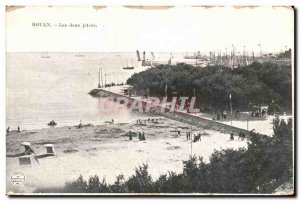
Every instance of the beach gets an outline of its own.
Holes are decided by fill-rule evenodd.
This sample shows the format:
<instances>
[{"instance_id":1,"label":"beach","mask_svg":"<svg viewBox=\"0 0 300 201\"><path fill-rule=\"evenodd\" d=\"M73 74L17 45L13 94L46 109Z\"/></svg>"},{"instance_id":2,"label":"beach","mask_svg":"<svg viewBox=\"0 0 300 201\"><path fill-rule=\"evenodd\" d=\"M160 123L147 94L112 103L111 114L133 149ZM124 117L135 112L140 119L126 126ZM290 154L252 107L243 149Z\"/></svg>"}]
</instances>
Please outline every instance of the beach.
<instances>
[{"instance_id":1,"label":"beach","mask_svg":"<svg viewBox=\"0 0 300 201\"><path fill-rule=\"evenodd\" d=\"M12 132L7 135L7 154L20 153L24 149L20 144L25 141L30 142L32 147L36 154L41 154L46 152L43 144L53 144L56 156L40 159L38 164L34 164L30 166L20 166L17 158L7 158L7 187L8 191L29 193L33 192L38 188L62 187L66 181L70 181L77 178L81 175L86 179L90 176L97 174L100 178L104 178L109 183L113 183L117 175L122 174L127 178L134 173L134 168L144 164L149 164L149 172L155 180L162 174L169 173L167 171L182 172L183 160L187 160L190 157L192 145L192 154L198 157L203 157L204 161L208 162L210 156L214 150L219 150L229 148L237 149L240 148L247 148L247 142L236 138L232 141L229 140L230 135L211 130L198 127L165 118L157 116L140 116L126 122L116 121L112 124L92 125L87 125L80 128L76 126L70 126L21 131L22 133ZM26 179L25 185L21 187L12 186L10 182L10 175L14 172L21 172L25 175ZM201 141L192 143L186 139L186 132L190 130L192 134L202 133ZM146 141L140 141L134 134L132 141L129 140L128 131L135 132L145 132ZM137 119L146 120L146 125L135 124ZM178 129L182 131L179 137L177 133Z\"/></svg>"}]
</instances>

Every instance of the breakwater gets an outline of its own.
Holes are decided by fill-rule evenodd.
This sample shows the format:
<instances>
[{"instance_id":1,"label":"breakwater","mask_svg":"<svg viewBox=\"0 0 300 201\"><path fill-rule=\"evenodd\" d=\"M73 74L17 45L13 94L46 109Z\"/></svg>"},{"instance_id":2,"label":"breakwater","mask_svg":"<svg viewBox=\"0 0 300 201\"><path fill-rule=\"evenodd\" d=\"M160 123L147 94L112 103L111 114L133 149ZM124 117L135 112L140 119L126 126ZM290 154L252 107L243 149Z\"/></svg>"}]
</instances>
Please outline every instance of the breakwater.
<instances>
[{"instance_id":1,"label":"breakwater","mask_svg":"<svg viewBox=\"0 0 300 201\"><path fill-rule=\"evenodd\" d=\"M222 133L234 133L232 134L237 135L241 132L245 133L246 137L248 138L250 132L244 129L229 125L216 121L201 117L188 113L182 111L162 112L161 113L161 108L167 110L169 108L165 108L159 105L153 105L158 108L155 110L149 111L151 112L164 117L172 119L178 121L190 124L190 125L197 126L204 128L220 131ZM128 103L129 105L138 99L135 97L131 97L118 93L106 90L107 89L97 88L98 89L93 89L88 93L92 96L99 97L112 97L114 101L118 97L125 97L128 99ZM137 100L142 102L143 106L144 106L149 103L143 100Z\"/></svg>"}]
</instances>

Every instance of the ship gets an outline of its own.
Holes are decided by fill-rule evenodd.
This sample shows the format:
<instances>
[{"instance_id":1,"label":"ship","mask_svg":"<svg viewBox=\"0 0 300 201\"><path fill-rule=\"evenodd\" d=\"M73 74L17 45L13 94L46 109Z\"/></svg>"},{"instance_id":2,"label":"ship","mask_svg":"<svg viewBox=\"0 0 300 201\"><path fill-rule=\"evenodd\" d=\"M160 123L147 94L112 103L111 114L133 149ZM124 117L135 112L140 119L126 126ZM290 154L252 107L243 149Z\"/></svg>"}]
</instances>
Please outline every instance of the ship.
<instances>
[{"instance_id":1,"label":"ship","mask_svg":"<svg viewBox=\"0 0 300 201\"><path fill-rule=\"evenodd\" d=\"M85 57L87 55L81 54L76 54L75 57Z\"/></svg>"},{"instance_id":2,"label":"ship","mask_svg":"<svg viewBox=\"0 0 300 201\"><path fill-rule=\"evenodd\" d=\"M134 69L133 64L133 60L132 62L132 66L130 66L128 65L128 61L126 57L126 60L127 66L123 67L124 70L133 70Z\"/></svg>"},{"instance_id":3,"label":"ship","mask_svg":"<svg viewBox=\"0 0 300 201\"><path fill-rule=\"evenodd\" d=\"M48 50L47 52L42 54L41 57L42 58L50 58L49 54L48 56Z\"/></svg>"},{"instance_id":4,"label":"ship","mask_svg":"<svg viewBox=\"0 0 300 201\"><path fill-rule=\"evenodd\" d=\"M200 59L201 57L200 51L198 51L197 54L195 52L194 55L189 55L186 53L187 54L183 57L186 59Z\"/></svg>"},{"instance_id":5,"label":"ship","mask_svg":"<svg viewBox=\"0 0 300 201\"><path fill-rule=\"evenodd\" d=\"M137 49L137 55L138 61L141 61L141 65L141 66L146 67L153 67L161 65L165 65L169 64L169 66L172 62L173 57L174 58L172 54L171 52L170 54L170 58L167 60L156 60L155 57L154 53L152 51L151 54L152 58L150 60L146 59L146 53L147 52L143 51L143 55L142 60L140 58L139 52Z\"/></svg>"}]
</instances>

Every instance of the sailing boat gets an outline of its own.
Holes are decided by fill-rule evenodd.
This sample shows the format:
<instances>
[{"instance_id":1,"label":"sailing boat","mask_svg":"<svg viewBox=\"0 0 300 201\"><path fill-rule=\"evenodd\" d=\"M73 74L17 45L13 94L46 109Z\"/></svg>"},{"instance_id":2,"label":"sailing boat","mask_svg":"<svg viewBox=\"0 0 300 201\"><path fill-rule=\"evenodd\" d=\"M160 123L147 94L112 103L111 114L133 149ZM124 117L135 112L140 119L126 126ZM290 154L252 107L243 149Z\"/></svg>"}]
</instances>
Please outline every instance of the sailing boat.
<instances>
[{"instance_id":1,"label":"sailing boat","mask_svg":"<svg viewBox=\"0 0 300 201\"><path fill-rule=\"evenodd\" d=\"M42 54L41 57L42 58L50 58L49 54L48 56L48 52L47 50L46 54Z\"/></svg>"},{"instance_id":2,"label":"sailing boat","mask_svg":"<svg viewBox=\"0 0 300 201\"><path fill-rule=\"evenodd\" d=\"M79 53L74 56L76 57L85 57L86 55Z\"/></svg>"},{"instance_id":3,"label":"sailing boat","mask_svg":"<svg viewBox=\"0 0 300 201\"><path fill-rule=\"evenodd\" d=\"M129 66L128 64L127 57L126 60L127 66L125 67L123 67L123 69L128 70L133 70L134 69L133 64L133 60L132 62L132 66Z\"/></svg>"}]
</instances>

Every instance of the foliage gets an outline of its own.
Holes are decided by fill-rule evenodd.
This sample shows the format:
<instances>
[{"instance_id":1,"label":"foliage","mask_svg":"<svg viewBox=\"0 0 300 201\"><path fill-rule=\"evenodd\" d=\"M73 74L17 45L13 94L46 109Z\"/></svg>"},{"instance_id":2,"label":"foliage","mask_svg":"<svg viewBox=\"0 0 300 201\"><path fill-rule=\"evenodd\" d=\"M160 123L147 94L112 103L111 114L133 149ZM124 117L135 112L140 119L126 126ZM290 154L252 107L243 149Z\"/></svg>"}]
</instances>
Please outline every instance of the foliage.
<instances>
[{"instance_id":1,"label":"foliage","mask_svg":"<svg viewBox=\"0 0 300 201\"><path fill-rule=\"evenodd\" d=\"M161 65L136 74L127 80L127 84L131 85L141 94L148 90L151 96L165 96L165 89L167 84L167 92L168 96L172 96L176 92L178 96L193 96L195 88L195 94L198 100L200 100L202 110L209 110L210 107L216 110L223 110L229 108L229 94L232 94L232 104L234 109L245 110L252 106L268 105L273 112L273 107L272 100L274 100L274 109L284 111L291 112L292 98L291 66L279 66L275 64L267 63L253 63L246 67L233 69L221 66L214 66L201 68L181 63L175 66L169 65Z\"/></svg>"}]
</instances>

